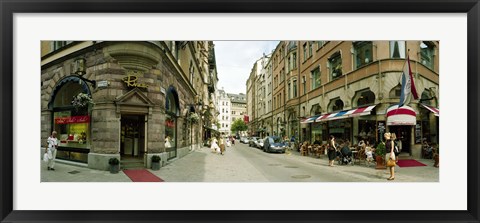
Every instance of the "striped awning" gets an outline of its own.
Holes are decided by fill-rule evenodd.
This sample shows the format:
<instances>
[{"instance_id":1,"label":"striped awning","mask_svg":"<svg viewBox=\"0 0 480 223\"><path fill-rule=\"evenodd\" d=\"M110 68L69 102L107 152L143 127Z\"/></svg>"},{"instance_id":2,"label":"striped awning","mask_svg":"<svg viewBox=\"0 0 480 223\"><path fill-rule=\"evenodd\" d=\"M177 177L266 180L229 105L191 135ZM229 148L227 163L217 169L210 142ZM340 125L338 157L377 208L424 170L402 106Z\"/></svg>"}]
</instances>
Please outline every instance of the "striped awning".
<instances>
[{"instance_id":1,"label":"striped awning","mask_svg":"<svg viewBox=\"0 0 480 223\"><path fill-rule=\"evenodd\" d=\"M315 122L315 120L321 115L314 115L316 116L312 116L305 119L301 121L302 124L306 124Z\"/></svg>"},{"instance_id":2,"label":"striped awning","mask_svg":"<svg viewBox=\"0 0 480 223\"><path fill-rule=\"evenodd\" d=\"M410 107L405 105L401 107L397 106L399 105L395 105L390 107L387 109L387 126L398 125L416 125L416 113L414 109Z\"/></svg>"},{"instance_id":3,"label":"striped awning","mask_svg":"<svg viewBox=\"0 0 480 223\"><path fill-rule=\"evenodd\" d=\"M439 109L431 106L420 103L421 105L433 113L434 113L435 116L439 116Z\"/></svg>"},{"instance_id":4,"label":"striped awning","mask_svg":"<svg viewBox=\"0 0 480 223\"><path fill-rule=\"evenodd\" d=\"M320 122L332 120L347 118L351 117L367 115L371 114L371 112L376 105L373 105L369 106L352 109L353 110L347 110L335 113L326 114L319 116L316 120L316 122Z\"/></svg>"}]
</instances>

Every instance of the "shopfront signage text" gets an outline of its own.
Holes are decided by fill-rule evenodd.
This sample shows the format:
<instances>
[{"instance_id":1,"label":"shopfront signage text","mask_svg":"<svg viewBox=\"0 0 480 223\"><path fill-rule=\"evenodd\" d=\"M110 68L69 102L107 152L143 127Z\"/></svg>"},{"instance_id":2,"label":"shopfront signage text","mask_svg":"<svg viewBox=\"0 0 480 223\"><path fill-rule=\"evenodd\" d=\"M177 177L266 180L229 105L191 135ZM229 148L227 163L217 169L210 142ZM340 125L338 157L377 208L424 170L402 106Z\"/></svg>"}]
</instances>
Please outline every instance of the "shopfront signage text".
<instances>
[{"instance_id":1,"label":"shopfront signage text","mask_svg":"<svg viewBox=\"0 0 480 223\"><path fill-rule=\"evenodd\" d=\"M69 117L61 117L55 118L55 124L64 124L81 123L88 123L90 120L90 116L71 116Z\"/></svg>"},{"instance_id":2,"label":"shopfront signage text","mask_svg":"<svg viewBox=\"0 0 480 223\"><path fill-rule=\"evenodd\" d=\"M123 80L126 84L127 87L134 87L146 89L149 88L147 87L149 86L144 83L137 83L137 81L138 77L135 75L128 75L128 76L123 79Z\"/></svg>"}]
</instances>

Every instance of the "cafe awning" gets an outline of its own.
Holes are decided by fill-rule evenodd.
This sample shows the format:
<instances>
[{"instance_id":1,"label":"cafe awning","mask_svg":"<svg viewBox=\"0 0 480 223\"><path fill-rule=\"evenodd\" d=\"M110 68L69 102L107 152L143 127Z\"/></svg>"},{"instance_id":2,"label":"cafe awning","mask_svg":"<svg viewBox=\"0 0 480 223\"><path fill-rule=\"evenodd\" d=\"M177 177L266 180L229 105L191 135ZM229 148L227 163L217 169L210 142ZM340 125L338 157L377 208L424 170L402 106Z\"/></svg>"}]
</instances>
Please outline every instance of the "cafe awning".
<instances>
[{"instance_id":1,"label":"cafe awning","mask_svg":"<svg viewBox=\"0 0 480 223\"><path fill-rule=\"evenodd\" d=\"M372 106L367 106L339 112L335 113L326 114L319 116L316 120L316 122L320 122L332 120L347 118L351 117L367 115L371 114L371 112L376 105L370 105Z\"/></svg>"},{"instance_id":2,"label":"cafe awning","mask_svg":"<svg viewBox=\"0 0 480 223\"><path fill-rule=\"evenodd\" d=\"M435 116L439 116L439 109L431 106L420 103L421 105L433 113L434 113Z\"/></svg>"},{"instance_id":3,"label":"cafe awning","mask_svg":"<svg viewBox=\"0 0 480 223\"><path fill-rule=\"evenodd\" d=\"M414 109L410 107L405 105L401 107L397 106L399 105L395 105L390 107L387 109L387 126L398 125L416 125L416 113Z\"/></svg>"},{"instance_id":4,"label":"cafe awning","mask_svg":"<svg viewBox=\"0 0 480 223\"><path fill-rule=\"evenodd\" d=\"M301 121L302 124L312 123L316 121L315 120L321 115L314 115L316 116L312 116Z\"/></svg>"}]
</instances>

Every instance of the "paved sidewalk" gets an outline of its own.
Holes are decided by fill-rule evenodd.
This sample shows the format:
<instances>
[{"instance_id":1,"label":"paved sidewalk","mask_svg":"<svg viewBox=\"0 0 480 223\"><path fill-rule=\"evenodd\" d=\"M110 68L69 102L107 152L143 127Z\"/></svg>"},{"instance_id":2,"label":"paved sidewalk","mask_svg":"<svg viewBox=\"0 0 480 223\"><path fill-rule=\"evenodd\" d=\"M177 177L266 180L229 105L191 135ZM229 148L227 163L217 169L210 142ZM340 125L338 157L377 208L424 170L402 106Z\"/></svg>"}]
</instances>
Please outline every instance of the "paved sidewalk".
<instances>
[{"instance_id":1,"label":"paved sidewalk","mask_svg":"<svg viewBox=\"0 0 480 223\"><path fill-rule=\"evenodd\" d=\"M255 149L240 145L235 145L235 147L227 147L225 155L220 155L212 152L209 148L205 147L195 150L182 158L171 161L165 166L156 171L148 170L166 182L268 182L269 180L247 160L242 156L238 154L237 150L248 149ZM373 163L369 168L365 164L345 165L338 165L334 167L329 167L326 155L319 158L305 156L301 156L297 151L292 151L291 154L276 154L285 157L286 160L296 161L310 165L319 171L350 176L353 182L389 182L385 179L389 176L387 169L380 170L376 170ZM93 170L86 167L82 167L56 162L55 171L48 171L45 163L41 161L41 182L132 182L122 171L116 174L112 174L108 171ZM439 182L439 168L433 167L433 160L418 159L416 160L427 165L422 167L396 167L396 178L394 182Z\"/></svg>"},{"instance_id":2,"label":"paved sidewalk","mask_svg":"<svg viewBox=\"0 0 480 223\"><path fill-rule=\"evenodd\" d=\"M157 171L150 171L162 179L168 182L251 182L268 182L267 178L254 167L243 157L237 154L237 149L245 149L239 147L239 144L231 147L227 147L224 155L212 152L211 148L203 147L198 149L184 157L173 162Z\"/></svg>"}]
</instances>

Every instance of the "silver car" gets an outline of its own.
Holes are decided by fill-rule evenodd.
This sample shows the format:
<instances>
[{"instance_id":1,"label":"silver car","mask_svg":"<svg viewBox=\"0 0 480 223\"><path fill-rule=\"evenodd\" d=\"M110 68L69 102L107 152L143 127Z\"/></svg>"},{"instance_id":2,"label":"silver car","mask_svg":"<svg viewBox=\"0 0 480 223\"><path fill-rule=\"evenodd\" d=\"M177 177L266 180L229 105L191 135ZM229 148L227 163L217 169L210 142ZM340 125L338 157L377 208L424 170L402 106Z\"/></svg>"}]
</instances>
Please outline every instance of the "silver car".
<instances>
[{"instance_id":1,"label":"silver car","mask_svg":"<svg viewBox=\"0 0 480 223\"><path fill-rule=\"evenodd\" d=\"M256 140L255 143L255 147L260 148L258 149L263 149L264 144L264 140L260 138L261 139Z\"/></svg>"}]
</instances>

